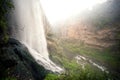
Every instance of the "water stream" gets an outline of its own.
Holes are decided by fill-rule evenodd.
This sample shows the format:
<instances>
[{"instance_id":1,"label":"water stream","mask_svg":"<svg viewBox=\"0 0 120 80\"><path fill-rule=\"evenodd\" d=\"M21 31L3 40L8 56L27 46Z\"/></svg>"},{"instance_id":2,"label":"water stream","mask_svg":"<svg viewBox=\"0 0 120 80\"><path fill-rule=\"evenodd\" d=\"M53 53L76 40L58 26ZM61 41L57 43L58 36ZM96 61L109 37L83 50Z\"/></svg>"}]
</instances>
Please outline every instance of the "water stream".
<instances>
[{"instance_id":1,"label":"water stream","mask_svg":"<svg viewBox=\"0 0 120 80\"><path fill-rule=\"evenodd\" d=\"M83 69L85 64L81 64L81 60L82 61L88 62L102 71L107 72L105 73L109 73L105 67L98 64L93 61L92 60L80 55L77 55L75 58L77 63L82 65Z\"/></svg>"}]
</instances>

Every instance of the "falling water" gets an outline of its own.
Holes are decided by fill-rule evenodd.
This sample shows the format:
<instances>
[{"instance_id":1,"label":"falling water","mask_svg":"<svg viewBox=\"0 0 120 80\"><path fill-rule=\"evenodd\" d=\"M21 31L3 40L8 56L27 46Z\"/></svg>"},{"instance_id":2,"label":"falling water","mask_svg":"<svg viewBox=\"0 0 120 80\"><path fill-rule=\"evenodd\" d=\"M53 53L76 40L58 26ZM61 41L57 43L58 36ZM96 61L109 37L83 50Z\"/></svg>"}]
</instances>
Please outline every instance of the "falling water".
<instances>
[{"instance_id":1,"label":"falling water","mask_svg":"<svg viewBox=\"0 0 120 80\"><path fill-rule=\"evenodd\" d=\"M31 54L37 62L45 67L46 69L54 71L54 72L58 72L62 71L62 69L54 64L49 58L49 55L47 49L47 45L45 37L43 22L42 15L43 15L42 12L40 4L40 0L13 0L13 1L15 8L11 13L9 18L10 18L9 24L11 28L12 31L11 36L12 37L18 40L24 44L26 45L29 50Z\"/></svg>"}]
</instances>

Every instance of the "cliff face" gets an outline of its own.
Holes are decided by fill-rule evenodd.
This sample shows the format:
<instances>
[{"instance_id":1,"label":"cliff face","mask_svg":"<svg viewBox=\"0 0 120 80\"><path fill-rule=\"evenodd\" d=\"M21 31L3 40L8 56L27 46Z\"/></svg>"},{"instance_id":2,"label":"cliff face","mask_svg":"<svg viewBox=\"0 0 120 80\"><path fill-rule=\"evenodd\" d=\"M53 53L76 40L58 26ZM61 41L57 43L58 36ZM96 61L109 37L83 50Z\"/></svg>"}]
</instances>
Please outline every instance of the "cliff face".
<instances>
[{"instance_id":1,"label":"cliff face","mask_svg":"<svg viewBox=\"0 0 120 80\"><path fill-rule=\"evenodd\" d=\"M119 6L120 8L119 0L108 0L108 2L98 5L95 6L92 11L87 10L82 13L78 15L73 18L71 18L65 22L64 22L59 25L56 26L59 26L57 32L56 30L56 34L64 39L73 40L77 40L83 42L83 43L88 45L89 46L96 48L106 48L114 45L116 41L117 39L118 41L118 37L115 37L119 34L120 30L119 27L120 27L119 23L120 19L119 15L120 13Z\"/></svg>"},{"instance_id":2,"label":"cliff face","mask_svg":"<svg viewBox=\"0 0 120 80\"><path fill-rule=\"evenodd\" d=\"M90 28L85 26L84 26L75 25L71 26L67 28L65 28L67 29L63 31L65 31L65 35L64 32L61 32L61 35L63 39L76 40L83 42L83 43L88 45L92 47L101 48L106 48L111 46L114 45L117 38L115 36L118 34L115 32L120 31L118 28L107 28L95 31L94 30L96 29L91 30Z\"/></svg>"},{"instance_id":3,"label":"cliff face","mask_svg":"<svg viewBox=\"0 0 120 80\"><path fill-rule=\"evenodd\" d=\"M33 59L28 50L25 46L18 41L14 39L10 38L7 43L3 46L1 46L0 53L0 77L1 75L0 79L4 79L2 80L9 78L7 79L12 78L10 79L14 78L18 80L40 80L44 79L45 75L49 72L43 68L45 67L43 67L37 64L35 60Z\"/></svg>"}]
</instances>

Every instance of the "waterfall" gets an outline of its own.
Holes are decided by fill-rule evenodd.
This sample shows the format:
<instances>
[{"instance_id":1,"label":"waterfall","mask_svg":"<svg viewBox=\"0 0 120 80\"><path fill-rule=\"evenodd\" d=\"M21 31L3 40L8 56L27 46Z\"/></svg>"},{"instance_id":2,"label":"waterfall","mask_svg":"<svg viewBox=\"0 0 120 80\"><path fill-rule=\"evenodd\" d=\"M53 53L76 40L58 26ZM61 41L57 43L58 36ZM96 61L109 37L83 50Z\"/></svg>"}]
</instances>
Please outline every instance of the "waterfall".
<instances>
[{"instance_id":1,"label":"waterfall","mask_svg":"<svg viewBox=\"0 0 120 80\"><path fill-rule=\"evenodd\" d=\"M22 43L27 46L28 49L33 57L37 62L38 64L43 65L46 69L51 70L54 72L58 72L62 71L62 69L56 65L49 59L49 55L47 49L47 45L45 35L43 23L43 18L42 14L43 15L40 3L40 0L13 0L13 2L15 9L10 13L9 20L9 24L11 28L11 37L16 39L20 41Z\"/></svg>"}]
</instances>

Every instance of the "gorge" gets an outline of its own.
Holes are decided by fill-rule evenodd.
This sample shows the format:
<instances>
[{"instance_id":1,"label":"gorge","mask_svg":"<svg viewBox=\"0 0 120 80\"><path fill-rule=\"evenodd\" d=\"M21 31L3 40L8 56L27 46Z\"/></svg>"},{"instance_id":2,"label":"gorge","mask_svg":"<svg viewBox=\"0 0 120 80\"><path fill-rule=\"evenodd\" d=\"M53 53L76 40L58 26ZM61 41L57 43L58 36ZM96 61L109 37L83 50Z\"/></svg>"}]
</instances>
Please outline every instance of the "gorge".
<instances>
[{"instance_id":1,"label":"gorge","mask_svg":"<svg viewBox=\"0 0 120 80\"><path fill-rule=\"evenodd\" d=\"M120 22L120 0L0 0L0 40L0 80L120 80Z\"/></svg>"}]
</instances>

